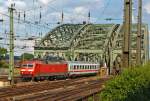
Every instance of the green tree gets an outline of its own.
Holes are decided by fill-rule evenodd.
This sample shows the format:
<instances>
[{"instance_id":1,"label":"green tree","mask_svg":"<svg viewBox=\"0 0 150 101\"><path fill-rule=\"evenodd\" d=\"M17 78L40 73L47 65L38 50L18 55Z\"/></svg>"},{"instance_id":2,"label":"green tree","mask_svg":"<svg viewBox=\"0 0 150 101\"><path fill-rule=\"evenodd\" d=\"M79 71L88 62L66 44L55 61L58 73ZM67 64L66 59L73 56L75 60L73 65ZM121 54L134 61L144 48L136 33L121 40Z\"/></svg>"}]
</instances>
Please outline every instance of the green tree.
<instances>
[{"instance_id":1,"label":"green tree","mask_svg":"<svg viewBox=\"0 0 150 101\"><path fill-rule=\"evenodd\" d=\"M101 101L150 101L150 64L146 64L148 65L139 66L133 68L129 68L125 70L124 70L122 74L113 78L105 84L105 87L101 93Z\"/></svg>"},{"instance_id":2,"label":"green tree","mask_svg":"<svg viewBox=\"0 0 150 101\"><path fill-rule=\"evenodd\" d=\"M24 53L21 55L21 59L22 61L26 60L30 60L34 58L34 55L29 53Z\"/></svg>"},{"instance_id":3,"label":"green tree","mask_svg":"<svg viewBox=\"0 0 150 101\"><path fill-rule=\"evenodd\" d=\"M7 49L0 47L0 59L2 59L6 56L7 52Z\"/></svg>"}]
</instances>

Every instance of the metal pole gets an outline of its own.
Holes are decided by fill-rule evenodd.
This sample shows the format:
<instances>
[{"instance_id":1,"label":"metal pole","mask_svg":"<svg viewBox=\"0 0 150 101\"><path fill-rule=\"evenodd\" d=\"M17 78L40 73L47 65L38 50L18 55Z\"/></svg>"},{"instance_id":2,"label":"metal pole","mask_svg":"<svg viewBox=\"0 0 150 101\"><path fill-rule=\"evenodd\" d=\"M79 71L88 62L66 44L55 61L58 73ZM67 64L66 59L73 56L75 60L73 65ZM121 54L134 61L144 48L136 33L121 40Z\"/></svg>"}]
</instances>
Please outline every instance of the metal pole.
<instances>
[{"instance_id":1,"label":"metal pole","mask_svg":"<svg viewBox=\"0 0 150 101\"><path fill-rule=\"evenodd\" d=\"M124 33L123 48L123 67L129 67L130 65L130 38L131 30L131 26L132 22L131 24L132 20L132 0L124 0Z\"/></svg>"},{"instance_id":2,"label":"metal pole","mask_svg":"<svg viewBox=\"0 0 150 101\"><path fill-rule=\"evenodd\" d=\"M62 10L61 20L61 24L63 24L64 18L64 12Z\"/></svg>"},{"instance_id":3,"label":"metal pole","mask_svg":"<svg viewBox=\"0 0 150 101\"><path fill-rule=\"evenodd\" d=\"M88 17L88 23L89 25L90 21L91 14L89 10Z\"/></svg>"},{"instance_id":4,"label":"metal pole","mask_svg":"<svg viewBox=\"0 0 150 101\"><path fill-rule=\"evenodd\" d=\"M14 7L13 9L13 5L12 3L10 9L9 7L10 19L10 36L9 34L10 41L10 45L9 49L10 47L9 60L9 75L8 80L10 80L10 84L13 85L14 83L14 29L13 31L14 27L13 22L14 24L13 19L13 13Z\"/></svg>"},{"instance_id":5,"label":"metal pole","mask_svg":"<svg viewBox=\"0 0 150 101\"><path fill-rule=\"evenodd\" d=\"M137 60L136 58L137 62L137 65L141 65L141 33L142 19L142 0L138 0L138 4L139 2L138 7L138 19L137 32Z\"/></svg>"}]
</instances>

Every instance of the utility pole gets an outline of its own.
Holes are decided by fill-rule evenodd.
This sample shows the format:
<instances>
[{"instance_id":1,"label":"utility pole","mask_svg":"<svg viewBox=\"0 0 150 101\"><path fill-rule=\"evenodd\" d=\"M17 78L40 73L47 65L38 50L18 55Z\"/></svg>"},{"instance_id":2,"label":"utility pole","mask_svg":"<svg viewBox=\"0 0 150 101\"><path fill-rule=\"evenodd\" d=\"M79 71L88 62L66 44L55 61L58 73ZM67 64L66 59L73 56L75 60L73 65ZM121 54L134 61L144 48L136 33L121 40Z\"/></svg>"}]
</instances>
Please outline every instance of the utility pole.
<instances>
[{"instance_id":1,"label":"utility pole","mask_svg":"<svg viewBox=\"0 0 150 101\"><path fill-rule=\"evenodd\" d=\"M137 32L137 58L136 59L137 65L141 65L141 34L142 30L141 32L142 20L142 0L138 0L138 19Z\"/></svg>"},{"instance_id":2,"label":"utility pole","mask_svg":"<svg viewBox=\"0 0 150 101\"><path fill-rule=\"evenodd\" d=\"M61 24L63 24L64 18L64 12L62 10L61 20Z\"/></svg>"},{"instance_id":3,"label":"utility pole","mask_svg":"<svg viewBox=\"0 0 150 101\"><path fill-rule=\"evenodd\" d=\"M9 50L10 48L9 59L9 75L8 80L10 80L10 84L13 85L14 83L14 28L13 15L14 7L13 9L14 5L12 3L10 9L9 7L10 19L10 33L9 38L10 42L9 45L10 43Z\"/></svg>"},{"instance_id":4,"label":"utility pole","mask_svg":"<svg viewBox=\"0 0 150 101\"><path fill-rule=\"evenodd\" d=\"M88 24L90 24L90 20L91 14L89 10L88 17Z\"/></svg>"},{"instance_id":5,"label":"utility pole","mask_svg":"<svg viewBox=\"0 0 150 101\"><path fill-rule=\"evenodd\" d=\"M132 0L124 0L124 25L123 23L124 30L124 34L123 38L124 36L123 45L123 67L129 67L130 65L130 43L131 45L130 40L131 29L132 23Z\"/></svg>"}]
</instances>

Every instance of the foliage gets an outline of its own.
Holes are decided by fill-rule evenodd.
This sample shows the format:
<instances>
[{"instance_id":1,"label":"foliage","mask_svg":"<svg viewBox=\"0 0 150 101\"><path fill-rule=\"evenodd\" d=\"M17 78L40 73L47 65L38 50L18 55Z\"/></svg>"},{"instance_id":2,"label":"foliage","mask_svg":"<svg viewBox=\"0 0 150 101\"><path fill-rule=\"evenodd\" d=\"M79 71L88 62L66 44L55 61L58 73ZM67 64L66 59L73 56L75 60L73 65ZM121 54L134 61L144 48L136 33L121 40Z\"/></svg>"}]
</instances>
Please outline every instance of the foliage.
<instances>
[{"instance_id":1,"label":"foliage","mask_svg":"<svg viewBox=\"0 0 150 101\"><path fill-rule=\"evenodd\" d=\"M33 54L25 53L21 55L21 60L30 60L34 58L34 55Z\"/></svg>"},{"instance_id":2,"label":"foliage","mask_svg":"<svg viewBox=\"0 0 150 101\"><path fill-rule=\"evenodd\" d=\"M0 63L0 68L9 68L9 64L8 63L7 64L5 60L1 60Z\"/></svg>"},{"instance_id":3,"label":"foliage","mask_svg":"<svg viewBox=\"0 0 150 101\"><path fill-rule=\"evenodd\" d=\"M148 65L133 68L127 69L120 75L115 77L111 80L106 83L106 86L104 90L102 91L101 96L101 100L104 101L150 101L150 64L146 64Z\"/></svg>"},{"instance_id":4,"label":"foliage","mask_svg":"<svg viewBox=\"0 0 150 101\"><path fill-rule=\"evenodd\" d=\"M3 48L0 47L0 58L4 58L4 57L7 53L7 49Z\"/></svg>"}]
</instances>

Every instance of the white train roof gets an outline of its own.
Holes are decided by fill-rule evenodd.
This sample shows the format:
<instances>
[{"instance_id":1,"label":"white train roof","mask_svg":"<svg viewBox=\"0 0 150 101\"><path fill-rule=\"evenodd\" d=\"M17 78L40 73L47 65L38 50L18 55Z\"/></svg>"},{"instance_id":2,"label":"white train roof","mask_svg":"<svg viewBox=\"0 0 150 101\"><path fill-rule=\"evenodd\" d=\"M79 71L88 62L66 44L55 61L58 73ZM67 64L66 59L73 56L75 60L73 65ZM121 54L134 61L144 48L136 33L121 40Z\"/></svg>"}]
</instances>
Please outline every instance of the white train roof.
<instances>
[{"instance_id":1,"label":"white train roof","mask_svg":"<svg viewBox=\"0 0 150 101\"><path fill-rule=\"evenodd\" d=\"M68 64L73 65L101 65L98 63L90 62L80 61L67 61Z\"/></svg>"}]
</instances>

